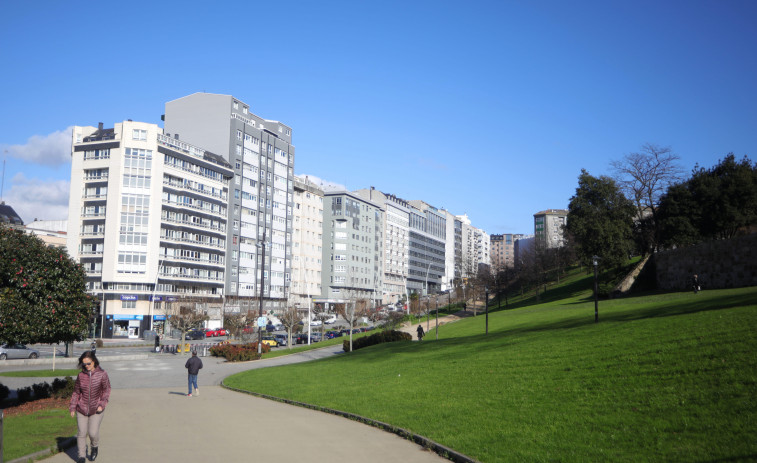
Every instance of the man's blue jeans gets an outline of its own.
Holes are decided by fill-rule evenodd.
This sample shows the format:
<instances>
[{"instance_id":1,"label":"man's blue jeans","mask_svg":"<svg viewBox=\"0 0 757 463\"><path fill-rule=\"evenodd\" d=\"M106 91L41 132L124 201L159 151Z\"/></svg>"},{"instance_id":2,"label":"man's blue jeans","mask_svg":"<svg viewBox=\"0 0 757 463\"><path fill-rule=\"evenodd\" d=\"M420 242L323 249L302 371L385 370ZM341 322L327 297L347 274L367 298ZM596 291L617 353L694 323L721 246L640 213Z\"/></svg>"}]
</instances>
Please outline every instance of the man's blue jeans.
<instances>
[{"instance_id":1,"label":"man's blue jeans","mask_svg":"<svg viewBox=\"0 0 757 463\"><path fill-rule=\"evenodd\" d=\"M188 376L188 393L192 395L193 389L194 385L194 389L198 389L197 382L198 375L194 375L190 374Z\"/></svg>"}]
</instances>

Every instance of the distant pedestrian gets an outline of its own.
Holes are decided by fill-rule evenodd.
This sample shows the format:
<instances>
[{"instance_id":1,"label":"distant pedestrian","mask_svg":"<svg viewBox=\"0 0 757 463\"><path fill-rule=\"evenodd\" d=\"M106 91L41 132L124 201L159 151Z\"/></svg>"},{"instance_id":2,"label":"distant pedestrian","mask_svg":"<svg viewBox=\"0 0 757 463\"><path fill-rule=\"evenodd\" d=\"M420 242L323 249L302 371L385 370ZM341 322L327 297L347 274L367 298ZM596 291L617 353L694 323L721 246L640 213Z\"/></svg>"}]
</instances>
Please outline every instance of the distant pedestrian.
<instances>
[{"instance_id":1,"label":"distant pedestrian","mask_svg":"<svg viewBox=\"0 0 757 463\"><path fill-rule=\"evenodd\" d=\"M155 340L154 349L156 353L160 352L160 334L156 333Z\"/></svg>"},{"instance_id":2,"label":"distant pedestrian","mask_svg":"<svg viewBox=\"0 0 757 463\"><path fill-rule=\"evenodd\" d=\"M192 352L192 357L186 362L185 366L188 370L188 392L187 396L192 397L193 387L194 385L194 391L196 395L199 395L198 383L197 382L199 371L203 366L201 359L197 357L197 353L194 349Z\"/></svg>"},{"instance_id":3,"label":"distant pedestrian","mask_svg":"<svg viewBox=\"0 0 757 463\"><path fill-rule=\"evenodd\" d=\"M419 324L417 328L417 332L418 340L421 341L424 335L424 331L421 325Z\"/></svg>"},{"instance_id":4,"label":"distant pedestrian","mask_svg":"<svg viewBox=\"0 0 757 463\"><path fill-rule=\"evenodd\" d=\"M95 341L94 340L91 342L90 349L93 354L96 354L96 350L97 346Z\"/></svg>"},{"instance_id":5,"label":"distant pedestrian","mask_svg":"<svg viewBox=\"0 0 757 463\"><path fill-rule=\"evenodd\" d=\"M109 378L106 372L99 366L99 362L93 351L86 351L79 357L79 365L82 370L78 375L75 384L69 407L71 417L76 417L78 428L77 438L78 456L77 463L86 463L86 438L88 434L91 443L90 454L90 460L94 462L98 455L99 443L99 430L105 408L108 402L111 389Z\"/></svg>"},{"instance_id":6,"label":"distant pedestrian","mask_svg":"<svg viewBox=\"0 0 757 463\"><path fill-rule=\"evenodd\" d=\"M694 274L692 278L692 289L696 295L701 288L698 278L698 275Z\"/></svg>"}]
</instances>

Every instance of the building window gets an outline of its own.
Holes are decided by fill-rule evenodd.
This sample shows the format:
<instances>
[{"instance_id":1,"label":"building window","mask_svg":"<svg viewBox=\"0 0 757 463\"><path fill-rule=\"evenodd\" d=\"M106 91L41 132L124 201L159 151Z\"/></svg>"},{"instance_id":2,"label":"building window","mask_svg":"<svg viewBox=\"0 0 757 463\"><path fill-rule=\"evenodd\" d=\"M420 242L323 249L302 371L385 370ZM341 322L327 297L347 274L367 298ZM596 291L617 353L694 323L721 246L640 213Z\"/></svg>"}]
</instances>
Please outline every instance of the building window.
<instances>
[{"instance_id":1,"label":"building window","mask_svg":"<svg viewBox=\"0 0 757 463\"><path fill-rule=\"evenodd\" d=\"M147 138L147 132L146 130L138 129L134 129L133 132L133 140L146 140Z\"/></svg>"},{"instance_id":2,"label":"building window","mask_svg":"<svg viewBox=\"0 0 757 463\"><path fill-rule=\"evenodd\" d=\"M122 309L135 309L136 307L136 301L134 300L122 300Z\"/></svg>"}]
</instances>

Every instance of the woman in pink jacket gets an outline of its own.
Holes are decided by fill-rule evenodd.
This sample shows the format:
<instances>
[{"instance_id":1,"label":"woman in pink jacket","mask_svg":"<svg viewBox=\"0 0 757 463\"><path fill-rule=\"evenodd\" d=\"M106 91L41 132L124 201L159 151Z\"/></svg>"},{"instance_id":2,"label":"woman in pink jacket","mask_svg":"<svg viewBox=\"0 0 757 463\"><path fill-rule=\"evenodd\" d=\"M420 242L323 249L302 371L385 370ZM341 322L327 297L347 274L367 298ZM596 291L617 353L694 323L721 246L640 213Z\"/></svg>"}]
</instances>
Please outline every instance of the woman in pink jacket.
<instances>
[{"instance_id":1,"label":"woman in pink jacket","mask_svg":"<svg viewBox=\"0 0 757 463\"><path fill-rule=\"evenodd\" d=\"M99 429L103 416L103 412L108 402L111 389L109 378L106 372L100 366L94 352L86 351L79 357L79 365L82 369L76 380L69 408L72 417L77 416L78 432L77 436L78 456L77 463L86 463L86 438L88 434L91 442L90 460L94 462L98 454L99 436Z\"/></svg>"}]
</instances>

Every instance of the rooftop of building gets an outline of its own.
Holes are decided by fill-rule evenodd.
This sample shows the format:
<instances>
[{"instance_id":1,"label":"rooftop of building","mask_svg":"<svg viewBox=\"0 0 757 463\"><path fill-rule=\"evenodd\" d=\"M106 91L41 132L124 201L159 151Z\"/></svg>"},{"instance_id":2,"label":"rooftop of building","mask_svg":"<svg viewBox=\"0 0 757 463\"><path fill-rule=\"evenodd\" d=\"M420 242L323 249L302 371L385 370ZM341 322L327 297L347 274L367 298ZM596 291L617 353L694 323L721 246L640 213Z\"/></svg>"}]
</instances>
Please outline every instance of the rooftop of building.
<instances>
[{"instance_id":1,"label":"rooftop of building","mask_svg":"<svg viewBox=\"0 0 757 463\"><path fill-rule=\"evenodd\" d=\"M23 226L23 221L13 208L9 204L8 206L3 200L0 204L0 223L13 225L14 226Z\"/></svg>"}]
</instances>

